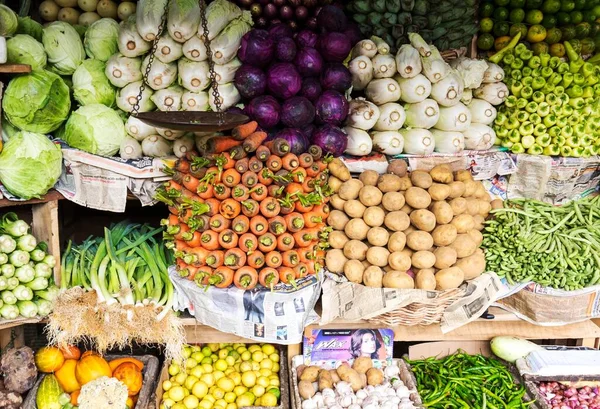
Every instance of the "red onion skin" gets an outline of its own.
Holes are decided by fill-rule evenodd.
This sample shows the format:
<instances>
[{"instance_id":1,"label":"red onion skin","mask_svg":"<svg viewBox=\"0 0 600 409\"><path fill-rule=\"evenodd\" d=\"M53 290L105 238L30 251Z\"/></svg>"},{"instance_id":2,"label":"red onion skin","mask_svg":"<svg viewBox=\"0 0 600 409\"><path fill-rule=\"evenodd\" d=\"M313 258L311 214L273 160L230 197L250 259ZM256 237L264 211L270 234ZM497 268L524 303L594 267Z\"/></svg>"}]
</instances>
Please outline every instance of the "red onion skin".
<instances>
[{"instance_id":1,"label":"red onion skin","mask_svg":"<svg viewBox=\"0 0 600 409\"><path fill-rule=\"evenodd\" d=\"M308 29L316 30L317 28L317 21L315 16L309 18L306 23L306 27L310 28Z\"/></svg>"},{"instance_id":2,"label":"red onion skin","mask_svg":"<svg viewBox=\"0 0 600 409\"><path fill-rule=\"evenodd\" d=\"M284 6L286 4L286 0L272 0L272 2L275 6L280 7Z\"/></svg>"},{"instance_id":3,"label":"red onion skin","mask_svg":"<svg viewBox=\"0 0 600 409\"><path fill-rule=\"evenodd\" d=\"M302 21L308 18L309 14L309 13L308 9L304 6L298 6L295 11L295 15L297 19Z\"/></svg>"},{"instance_id":4,"label":"red onion skin","mask_svg":"<svg viewBox=\"0 0 600 409\"><path fill-rule=\"evenodd\" d=\"M272 3L266 4L263 10L263 16L267 19L271 19L275 18L278 14L278 10L276 6Z\"/></svg>"},{"instance_id":5,"label":"red onion skin","mask_svg":"<svg viewBox=\"0 0 600 409\"><path fill-rule=\"evenodd\" d=\"M305 7L309 8L313 8L317 6L318 2L317 0L303 0L302 3Z\"/></svg>"},{"instance_id":6,"label":"red onion skin","mask_svg":"<svg viewBox=\"0 0 600 409\"><path fill-rule=\"evenodd\" d=\"M588 386L578 389L561 384L557 382L540 382L538 385L538 391L550 406L551 404L553 409L600 409L600 400L599 391L597 387L592 388Z\"/></svg>"},{"instance_id":7,"label":"red onion skin","mask_svg":"<svg viewBox=\"0 0 600 409\"><path fill-rule=\"evenodd\" d=\"M247 8L253 5L254 3L254 1L252 0L239 0L240 7L241 6Z\"/></svg>"},{"instance_id":8,"label":"red onion skin","mask_svg":"<svg viewBox=\"0 0 600 409\"><path fill-rule=\"evenodd\" d=\"M294 9L287 5L283 5L279 10L279 14L282 20L291 20L294 16Z\"/></svg>"},{"instance_id":9,"label":"red onion skin","mask_svg":"<svg viewBox=\"0 0 600 409\"><path fill-rule=\"evenodd\" d=\"M300 0L287 0L290 5L294 7L297 7L301 5L302 3L302 1Z\"/></svg>"}]
</instances>

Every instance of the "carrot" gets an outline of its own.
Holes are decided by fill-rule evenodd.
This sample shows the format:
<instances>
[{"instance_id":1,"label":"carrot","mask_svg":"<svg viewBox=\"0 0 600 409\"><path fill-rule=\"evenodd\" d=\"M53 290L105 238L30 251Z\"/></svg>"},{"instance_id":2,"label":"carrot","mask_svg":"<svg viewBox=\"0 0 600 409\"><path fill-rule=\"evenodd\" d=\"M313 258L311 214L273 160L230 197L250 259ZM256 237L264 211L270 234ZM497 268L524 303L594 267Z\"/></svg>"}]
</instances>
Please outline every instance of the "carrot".
<instances>
[{"instance_id":1,"label":"carrot","mask_svg":"<svg viewBox=\"0 0 600 409\"><path fill-rule=\"evenodd\" d=\"M323 219L326 219L329 215L331 209L330 208L328 204L324 203L322 203L322 204L314 206L313 211Z\"/></svg>"},{"instance_id":2,"label":"carrot","mask_svg":"<svg viewBox=\"0 0 600 409\"><path fill-rule=\"evenodd\" d=\"M282 170L277 171L273 177L274 181L279 185L284 186L292 182L292 173L284 169L280 169Z\"/></svg>"},{"instance_id":3,"label":"carrot","mask_svg":"<svg viewBox=\"0 0 600 409\"><path fill-rule=\"evenodd\" d=\"M281 253L277 251L272 251L268 253L267 253L265 257L265 263L270 267L276 268L280 266L281 266L283 260L282 259Z\"/></svg>"},{"instance_id":4,"label":"carrot","mask_svg":"<svg viewBox=\"0 0 600 409\"><path fill-rule=\"evenodd\" d=\"M279 281L279 274L277 270L273 268L268 267L262 269L259 274L259 283L263 286L267 288L273 288Z\"/></svg>"},{"instance_id":5,"label":"carrot","mask_svg":"<svg viewBox=\"0 0 600 409\"><path fill-rule=\"evenodd\" d=\"M268 169L263 168L261 172L258 172L259 183L264 184L262 185L268 186L272 184L274 182L271 176L272 176L272 172Z\"/></svg>"},{"instance_id":6,"label":"carrot","mask_svg":"<svg viewBox=\"0 0 600 409\"><path fill-rule=\"evenodd\" d=\"M241 159L236 161L235 168L240 174L242 174L246 172L249 168L249 159L247 158L243 158Z\"/></svg>"},{"instance_id":7,"label":"carrot","mask_svg":"<svg viewBox=\"0 0 600 409\"><path fill-rule=\"evenodd\" d=\"M317 163L313 163L310 167L306 168L307 176L310 177L316 177L320 172L321 171L318 164Z\"/></svg>"},{"instance_id":8,"label":"carrot","mask_svg":"<svg viewBox=\"0 0 600 409\"><path fill-rule=\"evenodd\" d=\"M202 233L198 231L193 231L195 232L188 231L182 235L185 241L189 247L198 247L201 245L201 241Z\"/></svg>"},{"instance_id":9,"label":"carrot","mask_svg":"<svg viewBox=\"0 0 600 409\"><path fill-rule=\"evenodd\" d=\"M312 156L314 161L316 161L320 160L323 155L322 148L316 145L311 145L308 150L308 153Z\"/></svg>"},{"instance_id":10,"label":"carrot","mask_svg":"<svg viewBox=\"0 0 600 409\"><path fill-rule=\"evenodd\" d=\"M312 228L317 226L321 223L323 222L323 217L313 209L312 211L303 214L303 217L305 222L305 226L308 228Z\"/></svg>"},{"instance_id":11,"label":"carrot","mask_svg":"<svg viewBox=\"0 0 600 409\"><path fill-rule=\"evenodd\" d=\"M182 268L178 266L178 273L180 277L185 278L186 278L193 281L195 276L198 269L197 267L186 265L186 266Z\"/></svg>"},{"instance_id":12,"label":"carrot","mask_svg":"<svg viewBox=\"0 0 600 409\"><path fill-rule=\"evenodd\" d=\"M315 164L319 167L320 171L323 171L327 169L328 165L326 162L322 161L316 161Z\"/></svg>"},{"instance_id":13,"label":"carrot","mask_svg":"<svg viewBox=\"0 0 600 409\"><path fill-rule=\"evenodd\" d=\"M266 132L259 131L255 131L250 135L243 141L243 147L246 152L250 153L255 152L258 147L266 140L268 136Z\"/></svg>"},{"instance_id":14,"label":"carrot","mask_svg":"<svg viewBox=\"0 0 600 409\"><path fill-rule=\"evenodd\" d=\"M193 164L190 167L189 174L193 176L198 179L201 179L205 177L207 170L209 169L203 166L197 166Z\"/></svg>"},{"instance_id":15,"label":"carrot","mask_svg":"<svg viewBox=\"0 0 600 409\"><path fill-rule=\"evenodd\" d=\"M233 129L231 133L233 138L237 140L243 140L255 132L258 127L258 123L255 121L250 121L250 122L238 126Z\"/></svg>"},{"instance_id":16,"label":"carrot","mask_svg":"<svg viewBox=\"0 0 600 409\"><path fill-rule=\"evenodd\" d=\"M233 282L234 272L232 269L225 266L220 266L213 271L213 273L209 279L209 284L214 285L218 288L226 288L230 286Z\"/></svg>"},{"instance_id":17,"label":"carrot","mask_svg":"<svg viewBox=\"0 0 600 409\"><path fill-rule=\"evenodd\" d=\"M294 154L290 152L290 153L285 154L282 158L282 167L286 170L293 170L299 167L299 161L297 155Z\"/></svg>"},{"instance_id":18,"label":"carrot","mask_svg":"<svg viewBox=\"0 0 600 409\"><path fill-rule=\"evenodd\" d=\"M311 166L313 164L314 160L312 156L308 153L303 153L298 157L299 163L302 168L307 168Z\"/></svg>"},{"instance_id":19,"label":"carrot","mask_svg":"<svg viewBox=\"0 0 600 409\"><path fill-rule=\"evenodd\" d=\"M224 261L224 265L233 269L236 270L242 267L246 264L247 257L245 253L241 249L237 248L229 248L225 253Z\"/></svg>"},{"instance_id":20,"label":"carrot","mask_svg":"<svg viewBox=\"0 0 600 409\"><path fill-rule=\"evenodd\" d=\"M179 215L180 211L179 207L177 206L168 206L168 208L169 212L173 215Z\"/></svg>"},{"instance_id":21,"label":"carrot","mask_svg":"<svg viewBox=\"0 0 600 409\"><path fill-rule=\"evenodd\" d=\"M297 232L304 228L304 220L303 215L297 212L292 212L284 217L285 222L287 227L287 230L293 233Z\"/></svg>"},{"instance_id":22,"label":"carrot","mask_svg":"<svg viewBox=\"0 0 600 409\"><path fill-rule=\"evenodd\" d=\"M233 219L231 227L234 232L239 235L246 233L249 229L249 226L250 222L248 217L244 215L239 215L234 219Z\"/></svg>"},{"instance_id":23,"label":"carrot","mask_svg":"<svg viewBox=\"0 0 600 409\"><path fill-rule=\"evenodd\" d=\"M178 251L182 251L188 248L187 244L182 240L175 240L175 249Z\"/></svg>"},{"instance_id":24,"label":"carrot","mask_svg":"<svg viewBox=\"0 0 600 409\"><path fill-rule=\"evenodd\" d=\"M184 187L189 190L193 192L197 190L199 182L199 179L196 178L188 174L183 177L183 181L182 182Z\"/></svg>"},{"instance_id":25,"label":"carrot","mask_svg":"<svg viewBox=\"0 0 600 409\"><path fill-rule=\"evenodd\" d=\"M315 251L315 247L313 246L309 246L307 247L298 249L299 257L300 261L306 264L311 263L309 262L314 262L315 254L314 256Z\"/></svg>"},{"instance_id":26,"label":"carrot","mask_svg":"<svg viewBox=\"0 0 600 409\"><path fill-rule=\"evenodd\" d=\"M214 198L209 198L211 199L206 199L204 203L209 206L209 212L208 210L205 215L212 216L219 213L220 206L222 202Z\"/></svg>"},{"instance_id":27,"label":"carrot","mask_svg":"<svg viewBox=\"0 0 600 409\"><path fill-rule=\"evenodd\" d=\"M176 214L170 214L167 219L162 219L161 221L161 225L164 226L175 226L179 224L179 222L178 218Z\"/></svg>"},{"instance_id":28,"label":"carrot","mask_svg":"<svg viewBox=\"0 0 600 409\"><path fill-rule=\"evenodd\" d=\"M243 290L250 290L256 287L258 280L258 274L256 269L248 266L244 266L235 272L234 277L234 285L239 288Z\"/></svg>"},{"instance_id":29,"label":"carrot","mask_svg":"<svg viewBox=\"0 0 600 409\"><path fill-rule=\"evenodd\" d=\"M315 189L315 181L314 179L310 177L306 177L302 183L302 185L303 191L309 193L314 191Z\"/></svg>"},{"instance_id":30,"label":"carrot","mask_svg":"<svg viewBox=\"0 0 600 409\"><path fill-rule=\"evenodd\" d=\"M189 171L190 167L190 163L187 159L181 158L179 158L175 163L174 169L179 172L184 173L190 172Z\"/></svg>"},{"instance_id":31,"label":"carrot","mask_svg":"<svg viewBox=\"0 0 600 409\"><path fill-rule=\"evenodd\" d=\"M247 200L249 197L249 190L245 186L239 185L233 188L232 189L232 200L234 200L240 202Z\"/></svg>"},{"instance_id":32,"label":"carrot","mask_svg":"<svg viewBox=\"0 0 600 409\"><path fill-rule=\"evenodd\" d=\"M301 213L303 213L310 212L314 207L313 205L309 203L303 204L302 201L299 200L295 202L295 210Z\"/></svg>"},{"instance_id":33,"label":"carrot","mask_svg":"<svg viewBox=\"0 0 600 409\"><path fill-rule=\"evenodd\" d=\"M255 156L262 162L265 162L271 154L269 148L263 145L259 146L255 152Z\"/></svg>"},{"instance_id":34,"label":"carrot","mask_svg":"<svg viewBox=\"0 0 600 409\"><path fill-rule=\"evenodd\" d=\"M267 197L268 193L268 191L267 186L261 183L257 183L250 191L250 195L252 199L258 202L259 202L263 200Z\"/></svg>"},{"instance_id":35,"label":"carrot","mask_svg":"<svg viewBox=\"0 0 600 409\"><path fill-rule=\"evenodd\" d=\"M202 182L197 188L197 195L203 199L209 199L214 197L214 189L212 184L204 182Z\"/></svg>"},{"instance_id":36,"label":"carrot","mask_svg":"<svg viewBox=\"0 0 600 409\"><path fill-rule=\"evenodd\" d=\"M304 181L307 177L307 173L305 168L300 167L296 169L295 169L292 174L292 180L297 183L303 183Z\"/></svg>"},{"instance_id":37,"label":"carrot","mask_svg":"<svg viewBox=\"0 0 600 409\"><path fill-rule=\"evenodd\" d=\"M234 167L236 162L234 161L229 152L224 152L216 158L217 165L224 170L230 169Z\"/></svg>"},{"instance_id":38,"label":"carrot","mask_svg":"<svg viewBox=\"0 0 600 409\"><path fill-rule=\"evenodd\" d=\"M206 258L206 264L211 267L216 268L222 266L224 261L224 252L221 250L214 250L216 251L211 251Z\"/></svg>"},{"instance_id":39,"label":"carrot","mask_svg":"<svg viewBox=\"0 0 600 409\"><path fill-rule=\"evenodd\" d=\"M272 198L278 198L282 195L284 188L283 186L275 185L269 185L267 189L268 189L267 197L268 195Z\"/></svg>"},{"instance_id":40,"label":"carrot","mask_svg":"<svg viewBox=\"0 0 600 409\"><path fill-rule=\"evenodd\" d=\"M268 169L274 172L279 171L282 167L282 159L278 156L272 154L267 160L266 163Z\"/></svg>"},{"instance_id":41,"label":"carrot","mask_svg":"<svg viewBox=\"0 0 600 409\"><path fill-rule=\"evenodd\" d=\"M215 214L210 218L209 223L210 228L217 233L229 228L231 223L231 221L220 214Z\"/></svg>"},{"instance_id":42,"label":"carrot","mask_svg":"<svg viewBox=\"0 0 600 409\"><path fill-rule=\"evenodd\" d=\"M208 231L203 232L201 238L201 244L205 249L210 250L215 250L219 248L219 239L218 241L219 236L217 232L210 230L206 230Z\"/></svg>"},{"instance_id":43,"label":"carrot","mask_svg":"<svg viewBox=\"0 0 600 409\"><path fill-rule=\"evenodd\" d=\"M298 252L295 250L289 250L282 253L282 263L284 266L291 267L295 267L300 261Z\"/></svg>"},{"instance_id":44,"label":"carrot","mask_svg":"<svg viewBox=\"0 0 600 409\"><path fill-rule=\"evenodd\" d=\"M263 163L255 156L253 156L253 157L249 159L249 170L250 170L258 174L263 168Z\"/></svg>"},{"instance_id":45,"label":"carrot","mask_svg":"<svg viewBox=\"0 0 600 409\"><path fill-rule=\"evenodd\" d=\"M224 200L230 197L231 193L231 188L222 183L218 183L213 186L214 197L219 200Z\"/></svg>"},{"instance_id":46,"label":"carrot","mask_svg":"<svg viewBox=\"0 0 600 409\"><path fill-rule=\"evenodd\" d=\"M247 152L243 149L243 145L241 143L237 146L233 147L230 151L231 157L236 160L236 161L244 158L247 157Z\"/></svg>"},{"instance_id":47,"label":"carrot","mask_svg":"<svg viewBox=\"0 0 600 409\"><path fill-rule=\"evenodd\" d=\"M258 247L258 239L254 234L250 233L245 233L239 238L238 245L241 250L248 254L252 254Z\"/></svg>"},{"instance_id":48,"label":"carrot","mask_svg":"<svg viewBox=\"0 0 600 409\"><path fill-rule=\"evenodd\" d=\"M184 223L179 223L181 224L170 226L168 227L166 231L168 235L173 235L176 240L183 240L183 234L189 231L189 227Z\"/></svg>"},{"instance_id":49,"label":"carrot","mask_svg":"<svg viewBox=\"0 0 600 409\"><path fill-rule=\"evenodd\" d=\"M264 145L270 150L272 154L277 155L281 157L290 151L290 146L288 142L284 139L280 138L276 138L276 139L269 141L264 142Z\"/></svg>"},{"instance_id":50,"label":"carrot","mask_svg":"<svg viewBox=\"0 0 600 409\"><path fill-rule=\"evenodd\" d=\"M290 233L282 233L277 239L277 249L280 251L285 251L290 250L294 247L295 241L293 237Z\"/></svg>"},{"instance_id":51,"label":"carrot","mask_svg":"<svg viewBox=\"0 0 600 409\"><path fill-rule=\"evenodd\" d=\"M276 198L268 197L260 203L260 209L261 213L264 217L269 218L274 217L278 215L280 210L280 206Z\"/></svg>"},{"instance_id":52,"label":"carrot","mask_svg":"<svg viewBox=\"0 0 600 409\"><path fill-rule=\"evenodd\" d=\"M236 247L238 243L238 235L230 229L229 229L222 231L218 236L218 243L222 248L226 249L230 249Z\"/></svg>"},{"instance_id":53,"label":"carrot","mask_svg":"<svg viewBox=\"0 0 600 409\"><path fill-rule=\"evenodd\" d=\"M296 279L302 278L308 276L309 272L308 266L304 263L301 262L292 269L294 270Z\"/></svg>"},{"instance_id":54,"label":"carrot","mask_svg":"<svg viewBox=\"0 0 600 409\"><path fill-rule=\"evenodd\" d=\"M201 266L197 271L195 275L194 280L197 286L201 287L205 287L209 285L209 279L213 272L212 268L205 266Z\"/></svg>"},{"instance_id":55,"label":"carrot","mask_svg":"<svg viewBox=\"0 0 600 409\"><path fill-rule=\"evenodd\" d=\"M241 174L236 170L238 169L229 169L225 171L224 171L222 176L223 184L228 187L232 188L236 186L240 183L241 178Z\"/></svg>"},{"instance_id":56,"label":"carrot","mask_svg":"<svg viewBox=\"0 0 600 409\"><path fill-rule=\"evenodd\" d=\"M252 199L249 199L242 202L241 201L242 209L242 213L246 216L250 218L256 216L260 211L259 205L257 201Z\"/></svg>"},{"instance_id":57,"label":"carrot","mask_svg":"<svg viewBox=\"0 0 600 409\"><path fill-rule=\"evenodd\" d=\"M242 144L242 142L233 138L225 136L219 136L210 138L206 141L206 153L222 153Z\"/></svg>"},{"instance_id":58,"label":"carrot","mask_svg":"<svg viewBox=\"0 0 600 409\"><path fill-rule=\"evenodd\" d=\"M295 211L294 201L283 201L279 200L281 201L280 207L281 205L280 211L280 215L287 215Z\"/></svg>"},{"instance_id":59,"label":"carrot","mask_svg":"<svg viewBox=\"0 0 600 409\"><path fill-rule=\"evenodd\" d=\"M261 268L264 266L265 262L265 257L263 253L259 251L255 251L247 257L247 263L250 267L257 268Z\"/></svg>"},{"instance_id":60,"label":"carrot","mask_svg":"<svg viewBox=\"0 0 600 409\"><path fill-rule=\"evenodd\" d=\"M241 180L243 185L249 188L251 188L255 186L258 182L258 177L256 173L252 171L249 170L242 175Z\"/></svg>"},{"instance_id":61,"label":"carrot","mask_svg":"<svg viewBox=\"0 0 600 409\"><path fill-rule=\"evenodd\" d=\"M312 242L314 240L318 238L318 234L314 234L314 231L310 229L304 229L302 230L297 232L293 234L296 244L297 247L308 247Z\"/></svg>"},{"instance_id":62,"label":"carrot","mask_svg":"<svg viewBox=\"0 0 600 409\"><path fill-rule=\"evenodd\" d=\"M278 236L286 232L287 228L286 229L286 224L284 218L281 216L275 216L275 217L268 219L269 227L269 232L275 235L276 236Z\"/></svg>"},{"instance_id":63,"label":"carrot","mask_svg":"<svg viewBox=\"0 0 600 409\"><path fill-rule=\"evenodd\" d=\"M239 202L231 198L225 200L220 204L219 211L221 215L228 219L233 219L239 215L241 211L241 206Z\"/></svg>"},{"instance_id":64,"label":"carrot","mask_svg":"<svg viewBox=\"0 0 600 409\"><path fill-rule=\"evenodd\" d=\"M267 220L263 217L259 215L253 217L250 221L250 228L251 232L257 236L260 236L268 232L268 225Z\"/></svg>"},{"instance_id":65,"label":"carrot","mask_svg":"<svg viewBox=\"0 0 600 409\"><path fill-rule=\"evenodd\" d=\"M275 249L277 245L277 241L275 236L270 233L266 233L258 238L258 246L259 250L265 253L269 252Z\"/></svg>"},{"instance_id":66,"label":"carrot","mask_svg":"<svg viewBox=\"0 0 600 409\"><path fill-rule=\"evenodd\" d=\"M189 249L187 253L184 257L184 261L188 264L192 264L196 266L200 266L205 264L207 256L208 256L209 252L208 250L202 247L194 247Z\"/></svg>"},{"instance_id":67,"label":"carrot","mask_svg":"<svg viewBox=\"0 0 600 409\"><path fill-rule=\"evenodd\" d=\"M278 268L279 276L280 281L286 284L291 284L295 286L295 273L292 268L286 266L284 267L280 267Z\"/></svg>"},{"instance_id":68,"label":"carrot","mask_svg":"<svg viewBox=\"0 0 600 409\"><path fill-rule=\"evenodd\" d=\"M216 166L212 166L207 169L206 176L202 179L205 181L212 184L221 182L222 180L223 171L217 167Z\"/></svg>"},{"instance_id":69,"label":"carrot","mask_svg":"<svg viewBox=\"0 0 600 409\"><path fill-rule=\"evenodd\" d=\"M299 193L304 193L304 190L302 184L298 183L289 183L285 188L285 192L291 194L289 195L293 195Z\"/></svg>"}]
</instances>

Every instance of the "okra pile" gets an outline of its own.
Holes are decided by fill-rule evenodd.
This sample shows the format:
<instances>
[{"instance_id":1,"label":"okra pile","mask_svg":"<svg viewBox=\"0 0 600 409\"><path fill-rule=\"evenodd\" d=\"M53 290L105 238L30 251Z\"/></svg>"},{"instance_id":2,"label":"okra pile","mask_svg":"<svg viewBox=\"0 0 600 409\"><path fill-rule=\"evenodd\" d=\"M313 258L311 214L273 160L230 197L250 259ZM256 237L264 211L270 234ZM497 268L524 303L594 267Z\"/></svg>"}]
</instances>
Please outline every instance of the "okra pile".
<instances>
[{"instance_id":1,"label":"okra pile","mask_svg":"<svg viewBox=\"0 0 600 409\"><path fill-rule=\"evenodd\" d=\"M539 284L565 290L575 290L600 283L600 196L573 201L561 207L534 200L524 199L515 199L504 202L504 208L493 210L495 218L486 222L483 245L486 250L487 267L489 271L494 271L501 277L505 277L510 284L533 281Z\"/></svg>"}]
</instances>

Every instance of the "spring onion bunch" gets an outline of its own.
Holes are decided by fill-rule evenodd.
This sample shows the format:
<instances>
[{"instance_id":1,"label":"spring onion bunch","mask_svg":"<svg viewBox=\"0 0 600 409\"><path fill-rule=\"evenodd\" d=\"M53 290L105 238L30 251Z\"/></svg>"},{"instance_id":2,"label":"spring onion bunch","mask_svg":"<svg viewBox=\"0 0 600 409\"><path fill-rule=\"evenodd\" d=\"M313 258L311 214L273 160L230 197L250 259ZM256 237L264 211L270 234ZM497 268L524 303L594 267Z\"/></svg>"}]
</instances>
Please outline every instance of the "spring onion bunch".
<instances>
[{"instance_id":1,"label":"spring onion bunch","mask_svg":"<svg viewBox=\"0 0 600 409\"><path fill-rule=\"evenodd\" d=\"M95 291L99 302L110 305L118 302L124 306L145 306L162 307L162 311L158 314L157 319L162 319L171 308L174 300L174 288L168 276L168 268L173 262L170 252L166 252L160 236L163 230L146 225L132 224L122 222L104 229L104 235L100 237L90 237L77 246L70 242L62 259L61 280L61 287L65 289L79 286L89 291Z\"/></svg>"},{"instance_id":2,"label":"spring onion bunch","mask_svg":"<svg viewBox=\"0 0 600 409\"><path fill-rule=\"evenodd\" d=\"M547 52L536 56L522 44L517 45L514 49L504 53L501 62L506 74L506 81L511 95L507 98L494 123L494 129L501 145L509 149L514 153L575 157L587 157L597 154L600 150L600 67L584 62L568 42L564 42L570 62L563 62L557 57L551 57Z\"/></svg>"},{"instance_id":3,"label":"spring onion bunch","mask_svg":"<svg viewBox=\"0 0 600 409\"><path fill-rule=\"evenodd\" d=\"M53 283L53 277L52 270L55 264L54 257L46 253L47 247L45 243L38 243L35 237L29 233L30 227L25 221L19 219L15 213L7 213L0 218L0 316L5 319L11 320L19 317L32 318L36 316L47 316L51 309L52 301L56 298L57 288Z\"/></svg>"}]
</instances>

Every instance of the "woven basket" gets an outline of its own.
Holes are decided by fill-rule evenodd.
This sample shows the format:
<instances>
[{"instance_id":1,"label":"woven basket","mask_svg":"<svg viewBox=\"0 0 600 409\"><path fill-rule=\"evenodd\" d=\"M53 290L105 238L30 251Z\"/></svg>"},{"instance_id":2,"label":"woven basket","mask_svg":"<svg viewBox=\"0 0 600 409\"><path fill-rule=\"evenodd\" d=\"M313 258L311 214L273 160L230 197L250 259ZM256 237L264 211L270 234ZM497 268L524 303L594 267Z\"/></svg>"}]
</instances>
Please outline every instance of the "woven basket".
<instances>
[{"instance_id":1,"label":"woven basket","mask_svg":"<svg viewBox=\"0 0 600 409\"><path fill-rule=\"evenodd\" d=\"M381 324L390 327L401 325L409 326L420 325L429 325L439 323L446 309L453 303L465 295L465 290L460 288L456 288L440 292L437 292L435 297L430 298L427 303L413 303L367 320L375 324Z\"/></svg>"}]
</instances>

